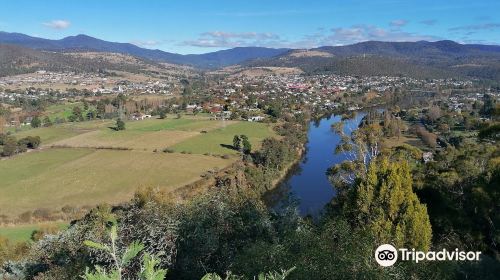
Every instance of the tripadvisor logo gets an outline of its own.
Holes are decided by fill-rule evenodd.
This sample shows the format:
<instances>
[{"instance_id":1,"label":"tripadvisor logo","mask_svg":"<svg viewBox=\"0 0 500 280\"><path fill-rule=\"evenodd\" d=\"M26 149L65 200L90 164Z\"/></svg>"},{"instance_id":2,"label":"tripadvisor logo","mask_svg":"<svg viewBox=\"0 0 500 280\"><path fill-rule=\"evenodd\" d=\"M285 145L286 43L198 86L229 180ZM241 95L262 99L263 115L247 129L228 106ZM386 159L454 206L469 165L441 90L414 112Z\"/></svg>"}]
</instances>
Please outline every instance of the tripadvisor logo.
<instances>
[{"instance_id":1,"label":"tripadvisor logo","mask_svg":"<svg viewBox=\"0 0 500 280\"><path fill-rule=\"evenodd\" d=\"M396 262L398 257L398 253L395 247L389 244L383 244L378 247L375 252L375 258L378 264L384 267L391 266Z\"/></svg>"},{"instance_id":2,"label":"tripadvisor logo","mask_svg":"<svg viewBox=\"0 0 500 280\"><path fill-rule=\"evenodd\" d=\"M431 261L479 261L481 252L477 251L475 252L471 251L467 252L456 249L453 251L449 251L445 249L438 251L431 251L425 252L421 251L411 250L404 248L397 249L393 246L389 244L382 244L375 251L375 259L379 265L386 267L394 265L398 259L402 261L413 261L417 263L424 260Z\"/></svg>"}]
</instances>

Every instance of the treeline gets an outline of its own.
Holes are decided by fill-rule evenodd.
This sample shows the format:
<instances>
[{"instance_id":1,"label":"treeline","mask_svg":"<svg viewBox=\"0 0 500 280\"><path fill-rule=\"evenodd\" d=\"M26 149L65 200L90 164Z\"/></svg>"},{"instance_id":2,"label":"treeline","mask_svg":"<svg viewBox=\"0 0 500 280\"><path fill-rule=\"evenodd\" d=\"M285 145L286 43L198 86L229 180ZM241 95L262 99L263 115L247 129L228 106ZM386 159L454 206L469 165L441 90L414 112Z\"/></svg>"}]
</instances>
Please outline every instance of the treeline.
<instances>
[{"instance_id":1,"label":"treeline","mask_svg":"<svg viewBox=\"0 0 500 280\"><path fill-rule=\"evenodd\" d=\"M1 156L8 157L17 154L26 152L29 149L34 149L38 148L41 143L41 140L39 136L28 136L17 140L14 136L7 134L0 134L0 138Z\"/></svg>"}]
</instances>

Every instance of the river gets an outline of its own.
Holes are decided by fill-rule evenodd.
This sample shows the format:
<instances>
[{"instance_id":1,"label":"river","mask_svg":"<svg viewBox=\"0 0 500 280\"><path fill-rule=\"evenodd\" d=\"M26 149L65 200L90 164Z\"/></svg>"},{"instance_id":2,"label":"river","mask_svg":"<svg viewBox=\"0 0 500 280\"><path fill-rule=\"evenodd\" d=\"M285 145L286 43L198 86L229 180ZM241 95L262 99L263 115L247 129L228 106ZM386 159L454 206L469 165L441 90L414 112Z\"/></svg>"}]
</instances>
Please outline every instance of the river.
<instances>
[{"instance_id":1,"label":"river","mask_svg":"<svg viewBox=\"0 0 500 280\"><path fill-rule=\"evenodd\" d=\"M328 168L346 159L346 154L335 154L335 149L340 141L340 136L331 129L332 124L341 121L341 116L333 116L321 119L319 122L311 122L308 133L308 142L306 145L306 150L300 163L294 167L276 189L266 195L266 199L269 205L276 209L291 201L296 205L299 211L302 216L310 215L316 217L335 195L336 191L326 176L326 172ZM347 134L356 129L366 113L358 112L354 118L345 121L344 130Z\"/></svg>"}]
</instances>

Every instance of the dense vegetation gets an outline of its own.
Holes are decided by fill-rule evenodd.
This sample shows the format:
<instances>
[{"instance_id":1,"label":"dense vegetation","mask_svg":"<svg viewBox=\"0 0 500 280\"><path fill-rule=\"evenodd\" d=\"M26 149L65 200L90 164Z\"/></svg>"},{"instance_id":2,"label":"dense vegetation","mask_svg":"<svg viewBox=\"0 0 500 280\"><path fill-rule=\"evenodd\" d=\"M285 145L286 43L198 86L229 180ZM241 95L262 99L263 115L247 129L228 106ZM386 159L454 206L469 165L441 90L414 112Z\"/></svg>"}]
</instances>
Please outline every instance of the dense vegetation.
<instances>
[{"instance_id":1,"label":"dense vegetation","mask_svg":"<svg viewBox=\"0 0 500 280\"><path fill-rule=\"evenodd\" d=\"M330 279L334 278L375 279L427 279L430 274L436 279L494 279L500 270L496 255L499 249L491 245L498 234L493 227L483 227L498 224L497 210L498 154L493 145L485 150L463 146L451 147L438 155L449 159L426 165L421 164L411 149L377 150L384 134L395 134L388 123L391 117L377 119L374 113L353 135L343 137L341 148L345 151L362 150L370 154L369 158L363 158L364 153L353 153L350 161L332 168L329 172L332 182L336 183L340 192L317 221L299 217L293 204L286 205L279 211L268 210L260 198L282 174L283 170L297 159L306 140L307 118L301 115L284 115L288 122L278 123L276 129L282 139L269 138L263 141L261 149L252 153L242 149L245 137L241 135L234 137L233 146L240 149L243 159L238 166L215 178L213 187L205 194L195 197L185 204L173 204L162 191L151 189L139 191L131 202L114 207L102 205L94 209L82 219L73 222L69 229L55 235L48 235L32 245L20 260L5 262L0 273L5 277L48 279L72 279L77 275L85 275L86 279L109 273L117 280L116 260L104 248L114 242L114 255L121 256L132 255L120 269L120 275L125 279L134 279L149 267L170 279L200 279L209 272L221 275L239 275L245 279L250 279L264 271L285 271L288 279ZM381 243L389 243L422 249L459 248L482 249L486 255L479 263L453 262L400 262L390 269L381 269L373 259L373 249ZM7 258L24 249L5 244L2 249ZM477 159L487 164L484 168L477 166ZM453 191L457 187L464 187L464 192ZM351 180L346 179L336 175L349 175ZM109 231L117 231L110 240ZM449 196L450 191L454 192L458 197ZM427 195L431 191L442 195ZM450 207L453 211L438 209Z\"/></svg>"}]
</instances>

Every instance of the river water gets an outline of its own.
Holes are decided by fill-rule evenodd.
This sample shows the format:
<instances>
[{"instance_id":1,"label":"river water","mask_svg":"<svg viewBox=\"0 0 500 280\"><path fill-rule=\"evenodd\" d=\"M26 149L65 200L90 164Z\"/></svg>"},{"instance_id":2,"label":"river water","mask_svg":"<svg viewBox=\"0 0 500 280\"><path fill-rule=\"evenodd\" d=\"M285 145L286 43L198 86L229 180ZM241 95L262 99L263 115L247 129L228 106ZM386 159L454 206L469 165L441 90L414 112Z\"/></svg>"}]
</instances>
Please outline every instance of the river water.
<instances>
[{"instance_id":1,"label":"river water","mask_svg":"<svg viewBox=\"0 0 500 280\"><path fill-rule=\"evenodd\" d=\"M340 141L340 136L332 130L331 125L340 121L342 116L333 116L321 119L319 122L311 122L308 134L308 142L306 145L306 150L300 163L294 167L280 185L266 196L269 205L275 208L280 208L285 203L292 201L297 207L302 216L310 215L314 217L318 216L326 204L329 203L336 193L335 189L327 178L326 172L328 168L346 159L346 154L335 154L335 149ZM358 127L365 113L358 112L354 118L345 121L344 128L345 133L349 134Z\"/></svg>"}]
</instances>

